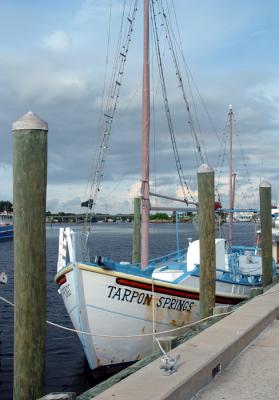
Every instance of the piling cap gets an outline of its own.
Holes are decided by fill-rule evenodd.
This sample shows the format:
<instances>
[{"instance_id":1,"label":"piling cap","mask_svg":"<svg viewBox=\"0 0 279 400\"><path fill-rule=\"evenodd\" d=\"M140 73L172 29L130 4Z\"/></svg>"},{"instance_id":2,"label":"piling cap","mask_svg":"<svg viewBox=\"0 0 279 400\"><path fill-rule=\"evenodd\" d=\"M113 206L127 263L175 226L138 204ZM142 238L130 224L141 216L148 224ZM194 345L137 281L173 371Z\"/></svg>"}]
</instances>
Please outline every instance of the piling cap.
<instances>
[{"instance_id":1,"label":"piling cap","mask_svg":"<svg viewBox=\"0 0 279 400\"><path fill-rule=\"evenodd\" d=\"M30 111L28 112L13 123L12 128L13 131L18 130L41 130L48 131L48 123L44 121L34 114L34 113Z\"/></svg>"},{"instance_id":2,"label":"piling cap","mask_svg":"<svg viewBox=\"0 0 279 400\"><path fill-rule=\"evenodd\" d=\"M260 183L260 188L270 188L271 186L271 185L267 180L266 182L265 180Z\"/></svg>"},{"instance_id":3,"label":"piling cap","mask_svg":"<svg viewBox=\"0 0 279 400\"><path fill-rule=\"evenodd\" d=\"M199 165L201 166L199 167L197 172L200 173L205 173L214 172L213 168L209 166L206 164L201 164L203 165Z\"/></svg>"}]
</instances>

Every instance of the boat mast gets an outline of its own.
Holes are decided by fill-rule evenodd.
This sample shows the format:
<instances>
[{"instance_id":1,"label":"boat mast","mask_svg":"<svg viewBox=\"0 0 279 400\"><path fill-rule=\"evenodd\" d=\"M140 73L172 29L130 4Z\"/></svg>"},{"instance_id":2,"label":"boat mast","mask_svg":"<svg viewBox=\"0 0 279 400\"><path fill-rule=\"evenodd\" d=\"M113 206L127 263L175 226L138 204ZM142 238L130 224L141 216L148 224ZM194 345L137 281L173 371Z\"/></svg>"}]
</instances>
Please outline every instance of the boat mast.
<instances>
[{"instance_id":1,"label":"boat mast","mask_svg":"<svg viewBox=\"0 0 279 400\"><path fill-rule=\"evenodd\" d=\"M232 211L234 207L234 200L235 180L235 176L233 175L232 160L232 120L233 114L232 105L229 105L229 110L228 114L229 122L229 140L230 144L229 159L229 202L230 202L229 206L230 210L229 215L228 238L228 242L229 246L232 245L232 241L233 221L233 213Z\"/></svg>"},{"instance_id":2,"label":"boat mast","mask_svg":"<svg viewBox=\"0 0 279 400\"><path fill-rule=\"evenodd\" d=\"M141 227L141 268L144 269L148 264L149 231L149 213L150 209L149 192L149 147L150 125L150 84L149 61L149 0L144 0L144 42L143 75L142 104L142 204Z\"/></svg>"}]
</instances>

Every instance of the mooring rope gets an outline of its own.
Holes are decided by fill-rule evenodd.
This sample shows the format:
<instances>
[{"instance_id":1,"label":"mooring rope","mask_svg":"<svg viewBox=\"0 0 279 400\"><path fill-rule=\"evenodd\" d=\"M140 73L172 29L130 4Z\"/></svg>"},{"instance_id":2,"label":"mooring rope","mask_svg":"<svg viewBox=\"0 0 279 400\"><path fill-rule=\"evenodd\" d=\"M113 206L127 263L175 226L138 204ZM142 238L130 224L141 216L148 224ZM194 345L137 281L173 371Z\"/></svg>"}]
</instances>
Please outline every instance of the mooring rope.
<instances>
[{"instance_id":1,"label":"mooring rope","mask_svg":"<svg viewBox=\"0 0 279 400\"><path fill-rule=\"evenodd\" d=\"M90 336L107 338L120 339L127 338L125 339L140 337L153 336L153 332L151 333L140 334L132 335L110 335L94 334L89 332L85 332L65 327L61 325L49 321L45 321L50 325L55 326L59 328L67 330L78 333L85 334ZM158 332L154 332L155 337L158 336L170 333L175 332L184 328L188 328L198 324L198 323L206 321L217 317L231 314L234 311L229 311L229 312L217 314L212 316L210 316L186 325L183 325L180 327L169 330L162 331Z\"/></svg>"},{"instance_id":2,"label":"mooring rope","mask_svg":"<svg viewBox=\"0 0 279 400\"><path fill-rule=\"evenodd\" d=\"M166 352L165 351L161 345L159 340L160 339L156 338L155 339L163 355L166 356Z\"/></svg>"},{"instance_id":3,"label":"mooring rope","mask_svg":"<svg viewBox=\"0 0 279 400\"><path fill-rule=\"evenodd\" d=\"M158 336L175 332L185 328L189 328L194 326L198 324L221 316L225 316L230 314L235 311L233 310L226 312L217 314L207 317L186 325L176 328L159 332L146 333L133 335L113 335L97 334L84 331L77 330L73 328L69 328L59 324L46 320L47 324L70 332L96 337L114 339L126 339L137 338L137 337L141 338L149 336L153 336L157 340L156 336ZM257 296L258 297L270 295L279 291L278 289L272 291L263 293ZM2 296L0 296L0 300L14 307L14 304Z\"/></svg>"},{"instance_id":4,"label":"mooring rope","mask_svg":"<svg viewBox=\"0 0 279 400\"><path fill-rule=\"evenodd\" d=\"M215 318L231 314L234 310L227 312L218 314L201 319L190 324L184 325L180 327L169 330L162 331L158 332L147 333L132 335L115 335L97 334L89 332L78 330L71 328L46 320L47 324L67 331L75 333L80 334L96 337L105 338L122 339L126 339L140 337L140 338L148 336L157 336L175 332L184 328L188 328L196 325L199 323ZM13 303L1 296L0 295L0 300L14 307Z\"/></svg>"}]
</instances>

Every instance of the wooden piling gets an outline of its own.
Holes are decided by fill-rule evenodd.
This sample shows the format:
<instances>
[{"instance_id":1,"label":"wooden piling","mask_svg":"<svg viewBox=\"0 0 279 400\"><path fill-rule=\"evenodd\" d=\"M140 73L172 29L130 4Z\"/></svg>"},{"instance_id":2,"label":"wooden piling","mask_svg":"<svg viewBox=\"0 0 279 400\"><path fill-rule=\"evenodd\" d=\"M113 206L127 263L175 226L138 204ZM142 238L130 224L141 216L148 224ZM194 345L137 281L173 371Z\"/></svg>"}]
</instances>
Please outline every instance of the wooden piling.
<instances>
[{"instance_id":1,"label":"wooden piling","mask_svg":"<svg viewBox=\"0 0 279 400\"><path fill-rule=\"evenodd\" d=\"M133 246L132 263L139 263L140 261L140 238L141 232L140 234L141 216L141 200L139 197L135 197L137 198L134 198L134 211L133 232Z\"/></svg>"},{"instance_id":2,"label":"wooden piling","mask_svg":"<svg viewBox=\"0 0 279 400\"><path fill-rule=\"evenodd\" d=\"M215 306L216 274L215 236L214 190L214 170L205 163L198 168L198 188L199 210L200 260L200 295L199 299L200 305L200 315L202 319L213 314L213 310Z\"/></svg>"},{"instance_id":3,"label":"wooden piling","mask_svg":"<svg viewBox=\"0 0 279 400\"><path fill-rule=\"evenodd\" d=\"M262 259L262 286L265 287L272 283L272 227L271 204L271 186L269 182L263 181L260 185L259 189L260 195L260 209L261 231L261 237Z\"/></svg>"},{"instance_id":4,"label":"wooden piling","mask_svg":"<svg viewBox=\"0 0 279 400\"><path fill-rule=\"evenodd\" d=\"M14 369L13 400L31 400L39 398L43 393L45 354L46 289L46 251L45 228L47 165L47 136L48 124L37 117L30 111L13 124L13 177L14 223L15 234L14 239L14 300L15 304L14 315Z\"/></svg>"}]
</instances>

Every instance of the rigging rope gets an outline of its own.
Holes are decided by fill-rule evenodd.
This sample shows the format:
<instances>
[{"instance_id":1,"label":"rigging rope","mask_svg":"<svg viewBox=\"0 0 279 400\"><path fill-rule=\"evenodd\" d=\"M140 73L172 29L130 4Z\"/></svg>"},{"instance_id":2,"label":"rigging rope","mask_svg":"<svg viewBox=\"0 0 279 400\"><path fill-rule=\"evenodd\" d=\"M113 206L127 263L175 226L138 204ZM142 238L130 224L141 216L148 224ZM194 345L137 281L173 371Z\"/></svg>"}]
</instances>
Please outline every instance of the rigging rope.
<instances>
[{"instance_id":1,"label":"rigging rope","mask_svg":"<svg viewBox=\"0 0 279 400\"><path fill-rule=\"evenodd\" d=\"M191 133L193 138L194 144L197 150L197 166L205 162L206 157L201 146L197 131L194 125L194 121L192 115L189 102L187 99L186 93L180 69L177 52L175 46L176 41L174 32L170 23L170 13L168 13L169 17L167 17L167 13L165 12L162 0L157 1L159 8L159 14L162 20L162 25L165 29L165 34L173 60L175 66L176 74L178 81L178 85L181 90L183 99L185 104L188 115L188 120L187 122L190 127ZM194 110L196 116L196 120L199 132L201 131L196 107L194 100L192 89L190 83L188 73L187 78L189 89L190 94Z\"/></svg>"},{"instance_id":2,"label":"rigging rope","mask_svg":"<svg viewBox=\"0 0 279 400\"><path fill-rule=\"evenodd\" d=\"M109 59L110 34L111 30L111 10L112 4L110 1L110 9L108 23L107 44L105 62L105 66L104 79L102 91L100 111L99 114L97 132L99 133L99 137L97 142L100 143L102 136L102 128L101 130L102 123L102 119L104 110L104 106L105 96L107 85L107 78ZM92 161L91 172L87 183L87 187L84 194L83 203L87 198L87 194L89 185L92 184L92 175L95 167L94 161L96 164L97 156L100 147L96 146L95 150L95 154ZM126 0L125 0L123 6L119 37L120 39L121 35L125 10ZM119 48L119 42L116 47Z\"/></svg>"},{"instance_id":3,"label":"rigging rope","mask_svg":"<svg viewBox=\"0 0 279 400\"><path fill-rule=\"evenodd\" d=\"M189 196L196 205L196 201L193 197L184 175L182 167L180 160L174 132L173 124L169 104L167 94L164 72L162 61L162 57L161 52L159 41L157 25L155 9L154 8L154 3L152 0L151 5L152 11L151 15L152 27L152 32L154 37L155 47L158 65L160 78L165 110L171 141L173 149L176 166L185 202L188 204L188 200L187 197ZM188 191L188 196L186 195Z\"/></svg>"},{"instance_id":4,"label":"rigging rope","mask_svg":"<svg viewBox=\"0 0 279 400\"><path fill-rule=\"evenodd\" d=\"M221 176L223 173L223 171L225 160L229 163L229 158L227 152L227 146L229 134L229 116L228 116L226 121L226 125L225 129L223 133L223 137L222 141L224 145L220 147L220 149L218 157L218 163L217 170L219 171L218 174L216 188L219 194L219 188L221 184ZM251 185L251 178L249 172L247 163L245 161L245 156L243 148L240 141L239 132L237 128L236 120L235 117L235 113L233 113L233 117L234 129L236 133L235 137L237 137L240 148L242 159L243 157L243 165L244 165L248 183ZM246 194L242 191L241 190L241 194L246 204L247 209L251 209L252 208L249 204ZM254 192L252 192L253 198L255 202L255 199Z\"/></svg>"},{"instance_id":5,"label":"rigging rope","mask_svg":"<svg viewBox=\"0 0 279 400\"><path fill-rule=\"evenodd\" d=\"M251 176L249 171L247 162L246 161L245 152L244 152L242 144L240 140L240 134L235 117L235 114L233 114L233 120L235 128L236 136L237 137L240 149L240 153L243 161L243 164L247 178L247 180L250 185L250 189L252 189L253 188L251 180ZM249 202L244 192L242 192L242 195L247 204L247 208L251 208L251 206L249 206ZM254 203L256 203L256 200L254 191L251 190L251 192Z\"/></svg>"},{"instance_id":6,"label":"rigging rope","mask_svg":"<svg viewBox=\"0 0 279 400\"><path fill-rule=\"evenodd\" d=\"M200 100L202 106L207 116L212 129L216 136L220 144L221 144L221 139L219 136L218 132L212 119L209 112L205 102L200 92L197 84L192 73L190 68L185 59L184 53L183 52L183 48L180 31L174 4L173 0L171 2L177 29L179 41L178 46L183 62L185 73L187 77L188 81L192 81L194 85L195 89ZM176 38L174 35L174 39L176 42Z\"/></svg>"},{"instance_id":7,"label":"rigging rope","mask_svg":"<svg viewBox=\"0 0 279 400\"><path fill-rule=\"evenodd\" d=\"M137 7L138 0L134 0L133 5L131 4L125 20L125 14L126 0L124 3L119 37L116 54L113 66L112 78L111 79L109 91L110 95L101 116L100 131L100 143L97 149L95 157L95 164L93 168L92 181L89 192L89 199L82 204L86 209L86 216L85 220L86 226L90 228L92 216L97 197L100 190L100 184L103 177L106 154L108 149L109 140L112 128L112 122L116 113L120 90L121 88L126 59L131 40Z\"/></svg>"},{"instance_id":8,"label":"rigging rope","mask_svg":"<svg viewBox=\"0 0 279 400\"><path fill-rule=\"evenodd\" d=\"M228 156L226 151L227 149L228 131L228 127L229 121L227 116L226 124L225 128L223 132L221 145L219 149L218 159L217 166L217 171L219 171L217 179L216 190L219 191L219 187L221 183L221 176L223 172L223 169L225 160L225 158L229 164L229 161Z\"/></svg>"}]
</instances>

